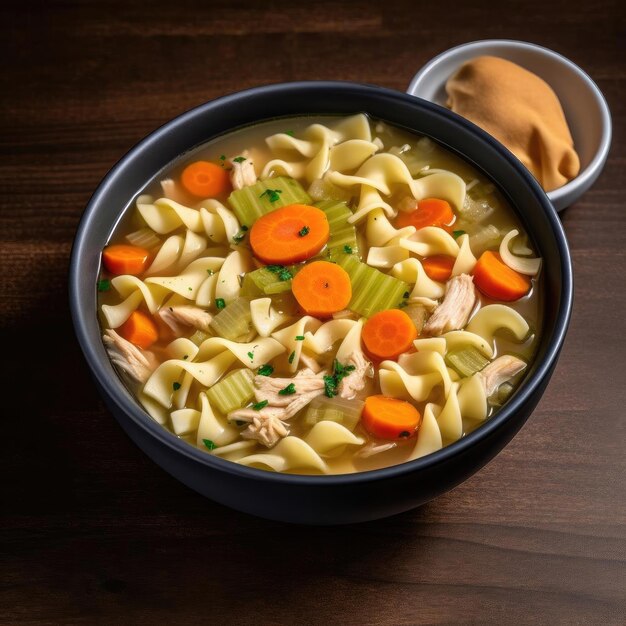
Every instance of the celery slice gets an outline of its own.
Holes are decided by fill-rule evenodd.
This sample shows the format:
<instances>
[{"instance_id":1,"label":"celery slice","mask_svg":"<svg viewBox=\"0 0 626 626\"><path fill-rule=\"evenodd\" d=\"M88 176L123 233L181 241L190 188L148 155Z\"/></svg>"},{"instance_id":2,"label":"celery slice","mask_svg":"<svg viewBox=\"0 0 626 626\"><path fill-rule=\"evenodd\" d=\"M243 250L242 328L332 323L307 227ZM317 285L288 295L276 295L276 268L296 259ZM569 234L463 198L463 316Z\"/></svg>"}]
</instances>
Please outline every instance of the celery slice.
<instances>
[{"instance_id":1,"label":"celery slice","mask_svg":"<svg viewBox=\"0 0 626 626\"><path fill-rule=\"evenodd\" d=\"M252 325L252 320L250 306L250 300L245 297L239 297L223 309L214 317L210 323L211 329L218 335L229 340L234 341L241 340L248 341Z\"/></svg>"},{"instance_id":2,"label":"celery slice","mask_svg":"<svg viewBox=\"0 0 626 626\"><path fill-rule=\"evenodd\" d=\"M361 262L353 255L344 254L337 257L337 262L350 276L352 287L352 298L347 308L367 317L382 310L398 307L404 300L404 294L409 291L409 285L405 282L383 273Z\"/></svg>"},{"instance_id":3,"label":"celery slice","mask_svg":"<svg viewBox=\"0 0 626 626\"><path fill-rule=\"evenodd\" d=\"M201 330L196 330L189 338L195 345L199 346L207 339L211 336L210 334Z\"/></svg>"},{"instance_id":4,"label":"celery slice","mask_svg":"<svg viewBox=\"0 0 626 626\"><path fill-rule=\"evenodd\" d=\"M241 225L249 227L261 216L281 207L296 203L305 204L311 204L311 199L307 192L303 189L299 182L292 178L280 176L266 179L231 193L228 200Z\"/></svg>"},{"instance_id":5,"label":"celery slice","mask_svg":"<svg viewBox=\"0 0 626 626\"><path fill-rule=\"evenodd\" d=\"M280 271L272 271L264 267L246 274L243 281L241 293L245 296L250 297L256 297L262 295L272 295L287 292L291 290L291 279L283 280L284 276ZM302 266L294 265L283 268L293 276ZM270 266L277 268L280 266Z\"/></svg>"},{"instance_id":6,"label":"celery slice","mask_svg":"<svg viewBox=\"0 0 626 626\"><path fill-rule=\"evenodd\" d=\"M360 419L364 402L359 400L347 400L337 397L329 398L325 396L321 396L314 399L307 407L303 422L307 426L313 427L317 422L324 420L338 422L351 431L353 431Z\"/></svg>"},{"instance_id":7,"label":"celery slice","mask_svg":"<svg viewBox=\"0 0 626 626\"><path fill-rule=\"evenodd\" d=\"M463 377L467 377L482 370L490 361L475 347L471 346L447 352L445 356L445 362Z\"/></svg>"},{"instance_id":8,"label":"celery slice","mask_svg":"<svg viewBox=\"0 0 626 626\"><path fill-rule=\"evenodd\" d=\"M344 202L331 201L319 202L314 205L325 213L329 222L330 234L325 253L328 258L335 260L341 254L358 254L358 248L356 232L355 227L346 221L352 216L352 212Z\"/></svg>"},{"instance_id":9,"label":"celery slice","mask_svg":"<svg viewBox=\"0 0 626 626\"><path fill-rule=\"evenodd\" d=\"M254 392L253 381L254 375L252 371L248 369L241 369L232 373L206 391L207 395L212 406L215 406L222 414L226 415L230 412L243 407L249 403L254 396Z\"/></svg>"}]
</instances>

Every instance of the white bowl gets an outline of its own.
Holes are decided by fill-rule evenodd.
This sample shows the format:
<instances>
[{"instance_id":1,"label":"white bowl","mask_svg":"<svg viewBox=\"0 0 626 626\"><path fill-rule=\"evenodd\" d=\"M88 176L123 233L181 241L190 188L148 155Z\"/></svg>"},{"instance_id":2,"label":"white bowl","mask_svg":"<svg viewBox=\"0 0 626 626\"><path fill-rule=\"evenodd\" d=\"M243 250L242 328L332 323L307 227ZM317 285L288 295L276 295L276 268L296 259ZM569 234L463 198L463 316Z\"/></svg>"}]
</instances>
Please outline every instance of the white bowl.
<instances>
[{"instance_id":1,"label":"white bowl","mask_svg":"<svg viewBox=\"0 0 626 626\"><path fill-rule=\"evenodd\" d=\"M465 62L478 56L489 55L507 59L533 72L547 82L557 94L563 108L580 160L581 168L578 176L561 187L546 194L558 212L573 203L596 181L605 163L611 142L611 117L605 98L595 83L582 69L560 54L538 45L514 40L482 40L461 45L447 50L424 65L411 81L406 92L444 106L447 98L445 84L450 76Z\"/></svg>"}]
</instances>

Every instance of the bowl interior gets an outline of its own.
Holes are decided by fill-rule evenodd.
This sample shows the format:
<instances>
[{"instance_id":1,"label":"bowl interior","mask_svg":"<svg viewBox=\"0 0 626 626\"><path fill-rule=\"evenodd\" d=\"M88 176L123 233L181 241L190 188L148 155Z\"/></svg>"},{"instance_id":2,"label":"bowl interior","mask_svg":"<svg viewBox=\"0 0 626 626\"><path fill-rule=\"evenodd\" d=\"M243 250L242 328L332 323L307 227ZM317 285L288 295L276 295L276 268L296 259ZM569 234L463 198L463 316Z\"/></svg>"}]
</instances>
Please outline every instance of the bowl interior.
<instances>
[{"instance_id":1,"label":"bowl interior","mask_svg":"<svg viewBox=\"0 0 626 626\"><path fill-rule=\"evenodd\" d=\"M572 293L570 257L562 227L546 196L526 169L494 139L462 119L430 103L400 93L365 85L320 82L274 85L240 92L203 105L173 120L141 142L114 167L94 194L81 221L72 253L70 272L70 302L77 336L95 378L122 413L156 438L199 462L269 480L312 482L366 480L368 474L388 475L424 466L465 450L476 440L494 431L521 407L526 398L537 391L556 360L569 321ZM115 223L128 203L155 174L183 153L206 141L240 126L276 117L312 114L351 114L365 112L417 133L429 136L482 171L498 185L534 241L536 247L545 260L544 289L549 296L544 303L544 325L536 358L521 386L504 408L480 428L461 440L427 457L398 466L359 474L316 477L279 475L241 466L208 455L178 439L155 422L140 408L114 371L103 347L97 316L96 283L101 252Z\"/></svg>"}]
</instances>

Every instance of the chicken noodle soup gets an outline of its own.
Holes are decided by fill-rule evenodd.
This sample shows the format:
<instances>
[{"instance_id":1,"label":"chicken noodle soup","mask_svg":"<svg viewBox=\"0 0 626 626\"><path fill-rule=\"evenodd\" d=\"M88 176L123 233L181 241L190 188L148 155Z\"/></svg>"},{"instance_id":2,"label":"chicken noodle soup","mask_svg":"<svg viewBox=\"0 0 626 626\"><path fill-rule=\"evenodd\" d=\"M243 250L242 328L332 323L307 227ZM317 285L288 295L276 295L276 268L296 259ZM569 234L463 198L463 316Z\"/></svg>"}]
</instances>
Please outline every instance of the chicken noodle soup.
<instances>
[{"instance_id":1,"label":"chicken noodle soup","mask_svg":"<svg viewBox=\"0 0 626 626\"><path fill-rule=\"evenodd\" d=\"M267 122L223 136L185 155L129 205L102 256L102 271L98 287L104 345L116 369L152 419L202 451L246 466L291 473L347 473L394 465L432 453L468 434L497 411L518 385L534 353L541 316L541 262L513 212L489 181L432 141L360 114L349 117L290 118Z\"/></svg>"}]
</instances>

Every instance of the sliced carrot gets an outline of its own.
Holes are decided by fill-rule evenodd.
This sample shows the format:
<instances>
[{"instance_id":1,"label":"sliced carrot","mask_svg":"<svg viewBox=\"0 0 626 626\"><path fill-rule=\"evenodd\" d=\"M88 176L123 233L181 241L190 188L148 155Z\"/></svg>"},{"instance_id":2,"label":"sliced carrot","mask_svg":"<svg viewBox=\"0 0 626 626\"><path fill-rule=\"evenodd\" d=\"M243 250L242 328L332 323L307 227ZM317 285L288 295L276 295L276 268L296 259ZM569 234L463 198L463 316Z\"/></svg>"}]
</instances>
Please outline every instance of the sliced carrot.
<instances>
[{"instance_id":1,"label":"sliced carrot","mask_svg":"<svg viewBox=\"0 0 626 626\"><path fill-rule=\"evenodd\" d=\"M436 255L422 260L422 265L428 277L435 281L444 282L450 278L455 262L455 258L447 255Z\"/></svg>"},{"instance_id":2,"label":"sliced carrot","mask_svg":"<svg viewBox=\"0 0 626 626\"><path fill-rule=\"evenodd\" d=\"M150 254L148 250L137 246L122 244L118 244L105 247L102 255L103 263L107 270L113 274L118 275L124 274L137 275L141 274L146 268Z\"/></svg>"},{"instance_id":3,"label":"sliced carrot","mask_svg":"<svg viewBox=\"0 0 626 626\"><path fill-rule=\"evenodd\" d=\"M185 190L195 196L205 198L212 198L224 194L230 190L230 181L228 173L224 168L216 164L205 161L197 161L187 166L183 171L181 175L181 183Z\"/></svg>"},{"instance_id":4,"label":"sliced carrot","mask_svg":"<svg viewBox=\"0 0 626 626\"><path fill-rule=\"evenodd\" d=\"M492 299L504 301L514 301L526 295L531 290L531 282L528 277L513 270L504 263L498 253L493 251L485 251L477 262L473 272L475 285L481 292Z\"/></svg>"},{"instance_id":5,"label":"sliced carrot","mask_svg":"<svg viewBox=\"0 0 626 626\"><path fill-rule=\"evenodd\" d=\"M290 264L307 260L320 252L328 240L330 231L327 217L323 211L313 206L298 204L293 204L275 210L259 218L253 225L250 232L250 242L254 255L263 262L270 264Z\"/></svg>"},{"instance_id":6,"label":"sliced carrot","mask_svg":"<svg viewBox=\"0 0 626 626\"><path fill-rule=\"evenodd\" d=\"M382 395L374 395L366 399L361 418L363 425L368 432L377 437L385 439L411 438L420 427L422 417L418 410L409 402Z\"/></svg>"},{"instance_id":7,"label":"sliced carrot","mask_svg":"<svg viewBox=\"0 0 626 626\"><path fill-rule=\"evenodd\" d=\"M456 218L456 217L449 203L445 200L433 198L427 198L416 203L416 209L408 212L404 211L399 211L395 221L397 227L402 228L408 226L415 226L417 230L429 226L436 226L449 230Z\"/></svg>"},{"instance_id":8,"label":"sliced carrot","mask_svg":"<svg viewBox=\"0 0 626 626\"><path fill-rule=\"evenodd\" d=\"M292 292L301 308L308 314L317 317L327 317L346 308L352 298L352 289L349 275L343 268L336 264L324 261L316 261L303 267L292 280Z\"/></svg>"},{"instance_id":9,"label":"sliced carrot","mask_svg":"<svg viewBox=\"0 0 626 626\"><path fill-rule=\"evenodd\" d=\"M377 313L370 317L364 325L362 331L362 339L367 353L372 357L379 360L394 359L411 348L413 341L418 337L418 332L411 318L403 311L399 309L389 309Z\"/></svg>"},{"instance_id":10,"label":"sliced carrot","mask_svg":"<svg viewBox=\"0 0 626 626\"><path fill-rule=\"evenodd\" d=\"M145 349L149 347L158 340L159 336L156 324L148 315L140 311L134 311L125 323L120 326L117 331L122 337L139 347Z\"/></svg>"}]
</instances>

